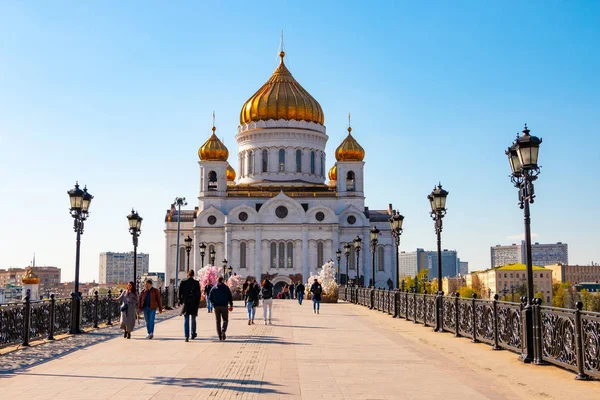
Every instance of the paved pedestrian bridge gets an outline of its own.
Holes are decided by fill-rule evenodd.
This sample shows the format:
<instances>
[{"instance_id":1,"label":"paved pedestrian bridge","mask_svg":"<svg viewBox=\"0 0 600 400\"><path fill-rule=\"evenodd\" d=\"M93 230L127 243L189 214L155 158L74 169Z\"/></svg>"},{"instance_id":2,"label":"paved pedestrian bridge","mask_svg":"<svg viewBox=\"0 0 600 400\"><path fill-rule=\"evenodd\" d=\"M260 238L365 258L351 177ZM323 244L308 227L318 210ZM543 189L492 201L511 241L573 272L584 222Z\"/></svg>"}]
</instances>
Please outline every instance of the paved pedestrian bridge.
<instances>
[{"instance_id":1,"label":"paved pedestrian bridge","mask_svg":"<svg viewBox=\"0 0 600 400\"><path fill-rule=\"evenodd\" d=\"M470 339L434 332L429 328L349 303L323 304L319 315L313 314L310 301L301 306L292 300L275 300L273 326L266 326L258 319L256 325L248 326L242 302L238 303L230 319L227 341L221 342L216 338L214 316L202 309L198 321L198 339L186 343L183 339L183 320L175 309L159 316L154 340L145 340L144 328L134 331L131 340L125 340L115 326L17 350L0 356L0 399L20 398L33 399L278 399L479 399L600 399L600 381L574 381L573 373L553 366L538 366L520 363L513 352L492 350L488 345L471 343ZM263 315L260 307L256 317Z\"/></svg>"}]
</instances>

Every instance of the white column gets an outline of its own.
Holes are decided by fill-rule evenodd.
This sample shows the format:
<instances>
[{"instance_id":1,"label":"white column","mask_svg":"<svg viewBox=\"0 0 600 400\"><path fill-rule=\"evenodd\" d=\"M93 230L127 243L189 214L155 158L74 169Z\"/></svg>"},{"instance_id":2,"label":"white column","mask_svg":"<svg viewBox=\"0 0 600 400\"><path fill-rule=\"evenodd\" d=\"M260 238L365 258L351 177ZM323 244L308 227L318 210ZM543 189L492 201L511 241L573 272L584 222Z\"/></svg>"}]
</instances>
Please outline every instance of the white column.
<instances>
[{"instance_id":1,"label":"white column","mask_svg":"<svg viewBox=\"0 0 600 400\"><path fill-rule=\"evenodd\" d=\"M308 227L302 227L302 276L303 282L307 282L309 275L309 253L308 248L309 244L308 239Z\"/></svg>"},{"instance_id":2,"label":"white column","mask_svg":"<svg viewBox=\"0 0 600 400\"><path fill-rule=\"evenodd\" d=\"M332 228L332 246L330 258L334 260L337 264L336 256L336 252L339 248L341 251L340 247L339 238L339 230L337 226L336 226Z\"/></svg>"},{"instance_id":3,"label":"white column","mask_svg":"<svg viewBox=\"0 0 600 400\"><path fill-rule=\"evenodd\" d=\"M262 268L262 229L259 225L255 229L255 243L254 266L254 271L255 277L257 281L261 280Z\"/></svg>"},{"instance_id":4,"label":"white column","mask_svg":"<svg viewBox=\"0 0 600 400\"><path fill-rule=\"evenodd\" d=\"M231 260L231 229L230 227L226 225L225 228L225 236L224 247L223 258L227 259L228 261ZM222 260L216 260L215 262L222 266Z\"/></svg>"}]
</instances>

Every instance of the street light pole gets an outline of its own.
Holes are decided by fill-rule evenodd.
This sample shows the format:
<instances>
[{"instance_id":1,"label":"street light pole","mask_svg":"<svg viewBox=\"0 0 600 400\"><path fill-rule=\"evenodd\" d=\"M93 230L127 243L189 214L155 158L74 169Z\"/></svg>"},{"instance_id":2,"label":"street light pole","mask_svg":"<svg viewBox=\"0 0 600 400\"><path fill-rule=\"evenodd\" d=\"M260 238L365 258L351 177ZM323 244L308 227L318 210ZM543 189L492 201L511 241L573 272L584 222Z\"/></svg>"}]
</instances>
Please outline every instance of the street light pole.
<instances>
[{"instance_id":1,"label":"street light pole","mask_svg":"<svg viewBox=\"0 0 600 400\"><path fill-rule=\"evenodd\" d=\"M214 266L215 262L216 254L216 252L214 248L211 248L209 252L210 264L210 265Z\"/></svg>"},{"instance_id":2,"label":"street light pole","mask_svg":"<svg viewBox=\"0 0 600 400\"><path fill-rule=\"evenodd\" d=\"M437 237L437 274L438 292L437 290L436 325L435 331L441 332L443 324L441 311L443 298L442 297L442 263L441 240L441 234L443 226L442 220L446 213L446 200L449 192L443 189L440 182L428 196L431 208L430 215L435 223L435 230Z\"/></svg>"},{"instance_id":3,"label":"street light pole","mask_svg":"<svg viewBox=\"0 0 600 400\"><path fill-rule=\"evenodd\" d=\"M71 215L74 219L74 230L76 233L76 254L74 292L72 294L71 319L70 334L78 334L82 333L80 326L80 314L81 300L79 290L80 249L81 237L84 231L84 221L89 217L89 207L94 196L89 193L86 186L82 191L79 186L77 181L75 187L67 192L70 199L70 211Z\"/></svg>"},{"instance_id":4,"label":"street light pole","mask_svg":"<svg viewBox=\"0 0 600 400\"><path fill-rule=\"evenodd\" d=\"M174 287L177 289L179 284L178 276L180 257L179 258L180 248L180 233L181 211L181 206L187 206L187 203L185 197L181 198L176 196L175 203L178 208L177 223L177 231L176 248L177 248L176 257L175 283Z\"/></svg>"},{"instance_id":5,"label":"street light pole","mask_svg":"<svg viewBox=\"0 0 600 400\"><path fill-rule=\"evenodd\" d=\"M345 284L348 285L349 283L349 258L351 250L351 245L348 243L347 242L344 246L344 250L346 261L346 275Z\"/></svg>"},{"instance_id":6,"label":"street light pole","mask_svg":"<svg viewBox=\"0 0 600 400\"><path fill-rule=\"evenodd\" d=\"M378 243L378 239L380 231L376 226L373 226L371 230L370 231L370 245L372 253L372 287L375 287L376 278L375 277L375 264L376 248Z\"/></svg>"},{"instance_id":7,"label":"street light pole","mask_svg":"<svg viewBox=\"0 0 600 400\"><path fill-rule=\"evenodd\" d=\"M399 257L399 253L400 237L403 231L402 227L404 218L401 214L396 211L392 215L389 220L391 227L391 231L395 246L396 268L396 288L400 288L400 280Z\"/></svg>"},{"instance_id":8,"label":"street light pole","mask_svg":"<svg viewBox=\"0 0 600 400\"><path fill-rule=\"evenodd\" d=\"M526 353L521 354L520 358L523 362L528 363L533 361L533 307L532 302L534 294L532 254L531 250L530 211L530 203L534 202L535 196L533 183L537 178L540 172L540 168L538 165L539 148L543 139L531 135L526 123L521 136L518 136L511 146L504 152L508 157L511 170L511 181L519 191L519 207L524 210L524 224L526 248L527 292L527 301L525 309L526 340L527 338Z\"/></svg>"},{"instance_id":9,"label":"street light pole","mask_svg":"<svg viewBox=\"0 0 600 400\"><path fill-rule=\"evenodd\" d=\"M132 236L134 250L133 257L133 282L137 282L137 256L138 238L141 233L141 226L143 218L132 208L131 213L127 217L129 225L129 231ZM136 291L139 290L136 285Z\"/></svg>"},{"instance_id":10,"label":"street light pole","mask_svg":"<svg viewBox=\"0 0 600 400\"><path fill-rule=\"evenodd\" d=\"M199 246L200 250L201 262L201 268L205 267L204 266L204 260L206 249L206 245L205 243L201 243Z\"/></svg>"},{"instance_id":11,"label":"street light pole","mask_svg":"<svg viewBox=\"0 0 600 400\"><path fill-rule=\"evenodd\" d=\"M191 252L193 239L188 235L189 236L185 239L184 239L186 251L187 253L187 271L191 270L190 269L190 254Z\"/></svg>"},{"instance_id":12,"label":"street light pole","mask_svg":"<svg viewBox=\"0 0 600 400\"><path fill-rule=\"evenodd\" d=\"M340 277L340 268L341 250L337 248L336 253L337 264L336 275L336 282L338 285L341 284Z\"/></svg>"},{"instance_id":13,"label":"street light pole","mask_svg":"<svg viewBox=\"0 0 600 400\"><path fill-rule=\"evenodd\" d=\"M360 283L360 272L359 274L360 268L360 255L361 245L362 239L358 236L357 235L353 241L354 247L354 248L356 252L356 261L357 259L356 265L357 283L358 287Z\"/></svg>"}]
</instances>

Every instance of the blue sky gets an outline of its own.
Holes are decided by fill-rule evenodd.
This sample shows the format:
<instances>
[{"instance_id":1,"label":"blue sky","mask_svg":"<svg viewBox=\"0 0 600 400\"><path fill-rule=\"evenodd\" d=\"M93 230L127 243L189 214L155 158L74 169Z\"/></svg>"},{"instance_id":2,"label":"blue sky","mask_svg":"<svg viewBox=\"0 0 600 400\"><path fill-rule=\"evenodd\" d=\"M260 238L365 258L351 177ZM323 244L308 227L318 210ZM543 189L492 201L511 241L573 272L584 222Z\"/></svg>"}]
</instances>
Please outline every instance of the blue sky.
<instances>
[{"instance_id":1,"label":"blue sky","mask_svg":"<svg viewBox=\"0 0 600 400\"><path fill-rule=\"evenodd\" d=\"M285 33L286 63L296 78L322 105L329 137L327 167L334 162L333 152L346 133L347 113L352 112L353 133L366 150L366 196L370 208L386 208L390 202L406 216L401 249L436 248L426 196L439 180L450 193L443 235L443 248L455 248L473 270L489 266L489 246L514 243L523 230L516 190L510 184L504 151L526 121L533 133L543 138L540 160L543 170L536 187L537 199L532 208L532 230L538 242L568 242L571 263L600 262L600 220L593 201L599 197L600 127L600 2L541 1L378 2L376 7L365 2L177 2L177 7L168 2L4 2L0 4L0 201L4 212L0 234L0 268L27 265L34 251L39 264L60 266L65 280L74 277L74 236L66 192L76 180L88 185L95 197L82 242L82 279L97 279L100 251L129 251L132 245L125 218L133 205L145 219L139 249L150 254L151 270L164 270L164 214L175 196L184 196L195 205L199 183L197 150L210 134L212 110L216 111L218 132L229 148L232 165L237 166L235 136L241 104L266 81L276 66L281 28Z\"/></svg>"}]
</instances>

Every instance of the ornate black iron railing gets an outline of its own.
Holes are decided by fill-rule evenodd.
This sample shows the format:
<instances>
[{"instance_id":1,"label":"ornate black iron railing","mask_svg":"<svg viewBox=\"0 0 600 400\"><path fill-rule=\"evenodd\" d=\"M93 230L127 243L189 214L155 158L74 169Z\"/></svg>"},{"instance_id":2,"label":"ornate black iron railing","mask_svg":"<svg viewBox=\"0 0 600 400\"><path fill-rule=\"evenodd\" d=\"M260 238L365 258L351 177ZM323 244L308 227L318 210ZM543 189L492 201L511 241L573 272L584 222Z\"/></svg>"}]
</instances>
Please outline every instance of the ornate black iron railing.
<instances>
[{"instance_id":1,"label":"ornate black iron railing","mask_svg":"<svg viewBox=\"0 0 600 400\"><path fill-rule=\"evenodd\" d=\"M436 327L436 316L440 315L442 331L451 332L458 337L462 336L470 339L474 342L481 342L491 345L494 350L504 349L520 354L526 353L524 303L515 303L498 301L498 296L491 300L472 298L460 298L457 293L450 297L441 295L411 293L404 291L342 286L340 290L340 299L354 303L426 326ZM534 363L539 364L549 363L577 372L576 379L600 378L600 313L595 313L582 311L582 303L578 301L576 310L541 306L541 299L533 299L533 323Z\"/></svg>"},{"instance_id":2,"label":"ornate black iron railing","mask_svg":"<svg viewBox=\"0 0 600 400\"><path fill-rule=\"evenodd\" d=\"M51 294L50 299L32 301L27 296L23 302L0 304L0 348L10 345L21 344L27 346L31 340L46 338L53 341L55 335L69 332L72 318L71 313L73 298L62 298L56 299ZM104 296L99 296L96 291L94 296L85 297L81 298L80 326L97 328L102 323L109 325L118 322L120 315L120 304L114 301L114 297L110 291ZM177 292L175 288L174 292L174 299L169 299L169 290L161 290L161 299L164 307L168 307L171 300L175 300Z\"/></svg>"}]
</instances>

